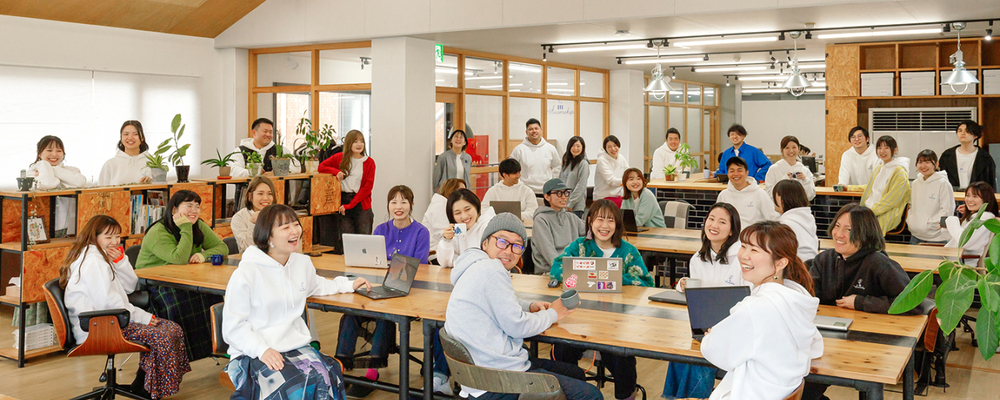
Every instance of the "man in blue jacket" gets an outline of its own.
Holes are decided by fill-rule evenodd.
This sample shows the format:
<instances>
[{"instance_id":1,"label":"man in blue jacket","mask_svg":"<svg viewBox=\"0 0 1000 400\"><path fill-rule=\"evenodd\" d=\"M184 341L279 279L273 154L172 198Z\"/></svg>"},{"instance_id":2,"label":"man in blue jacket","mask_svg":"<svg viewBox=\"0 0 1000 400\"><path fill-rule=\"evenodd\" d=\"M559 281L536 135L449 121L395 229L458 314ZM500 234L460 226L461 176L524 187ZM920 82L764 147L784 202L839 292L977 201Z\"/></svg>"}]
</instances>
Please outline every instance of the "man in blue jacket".
<instances>
[{"instance_id":1,"label":"man in blue jacket","mask_svg":"<svg viewBox=\"0 0 1000 400\"><path fill-rule=\"evenodd\" d=\"M747 132L745 128L739 124L733 124L728 131L728 136L733 144L733 146L722 153L718 170L716 171L716 175L723 175L727 174L726 164L729 158L734 156L738 156L745 160L748 166L748 175L753 177L758 182L764 182L768 170L772 164L761 150L744 142Z\"/></svg>"}]
</instances>

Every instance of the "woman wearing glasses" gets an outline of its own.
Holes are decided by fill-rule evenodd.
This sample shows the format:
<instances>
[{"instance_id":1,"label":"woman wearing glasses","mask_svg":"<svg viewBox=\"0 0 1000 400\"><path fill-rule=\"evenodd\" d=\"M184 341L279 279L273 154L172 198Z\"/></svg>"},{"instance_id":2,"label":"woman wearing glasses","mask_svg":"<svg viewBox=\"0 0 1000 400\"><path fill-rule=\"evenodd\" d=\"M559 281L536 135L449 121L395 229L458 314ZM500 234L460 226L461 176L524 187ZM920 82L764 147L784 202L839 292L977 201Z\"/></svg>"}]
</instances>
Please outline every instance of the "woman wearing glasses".
<instances>
[{"instance_id":1,"label":"woman wearing glasses","mask_svg":"<svg viewBox=\"0 0 1000 400\"><path fill-rule=\"evenodd\" d=\"M534 214L533 234L530 242L532 251L531 255L536 274L548 274L555 258L560 255L569 244L586 234L586 227L583 221L567 208L572 190L560 179L556 178L546 182L543 187L544 206L539 207Z\"/></svg>"}]
</instances>

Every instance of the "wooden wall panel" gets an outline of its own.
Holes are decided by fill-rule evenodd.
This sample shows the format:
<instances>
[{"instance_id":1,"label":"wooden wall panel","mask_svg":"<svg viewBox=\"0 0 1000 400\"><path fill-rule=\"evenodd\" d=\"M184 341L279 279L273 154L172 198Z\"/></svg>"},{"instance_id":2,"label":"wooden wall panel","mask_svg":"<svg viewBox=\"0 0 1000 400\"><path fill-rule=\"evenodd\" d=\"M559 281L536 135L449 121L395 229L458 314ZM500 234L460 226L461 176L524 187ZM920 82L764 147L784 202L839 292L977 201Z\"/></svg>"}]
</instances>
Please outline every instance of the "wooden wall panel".
<instances>
[{"instance_id":1,"label":"wooden wall panel","mask_svg":"<svg viewBox=\"0 0 1000 400\"><path fill-rule=\"evenodd\" d=\"M311 178L310 207L310 215L323 215L338 212L341 204L340 191L340 183L335 176L328 174L317 174Z\"/></svg>"},{"instance_id":2,"label":"wooden wall panel","mask_svg":"<svg viewBox=\"0 0 1000 400\"><path fill-rule=\"evenodd\" d=\"M20 201L9 199L3 199L2 214L2 242L20 242L21 238L21 212L22 206ZM50 207L51 197L35 197L29 201L29 216L33 211L36 216L43 218L44 224L47 231L51 230L50 212Z\"/></svg>"},{"instance_id":3,"label":"wooden wall panel","mask_svg":"<svg viewBox=\"0 0 1000 400\"><path fill-rule=\"evenodd\" d=\"M285 197L286 187L287 181L283 179L271 179L275 189L275 191L273 194L274 204L287 204Z\"/></svg>"},{"instance_id":4,"label":"wooden wall panel","mask_svg":"<svg viewBox=\"0 0 1000 400\"><path fill-rule=\"evenodd\" d=\"M832 96L859 96L860 92L859 45L827 45L826 50L827 55L826 64L826 81L828 88L826 93L827 97Z\"/></svg>"},{"instance_id":5,"label":"wooden wall panel","mask_svg":"<svg viewBox=\"0 0 1000 400\"><path fill-rule=\"evenodd\" d=\"M200 218L205 221L210 225L212 225L213 221L212 217L214 204L214 194L212 185L204 184L182 184L173 186L170 189L170 195L172 196L177 192L181 190L190 190L196 193L200 196L202 201L201 206Z\"/></svg>"},{"instance_id":6,"label":"wooden wall panel","mask_svg":"<svg viewBox=\"0 0 1000 400\"><path fill-rule=\"evenodd\" d=\"M142 241L142 237L137 237L133 238L130 238L125 240L125 248L127 249L132 246L137 245L141 245Z\"/></svg>"},{"instance_id":7,"label":"wooden wall panel","mask_svg":"<svg viewBox=\"0 0 1000 400\"><path fill-rule=\"evenodd\" d=\"M825 162L826 180L826 186L831 186L838 183L841 154L851 148L846 135L851 128L857 125L858 100L831 99L829 96L826 100L826 158Z\"/></svg>"},{"instance_id":8,"label":"wooden wall panel","mask_svg":"<svg viewBox=\"0 0 1000 400\"><path fill-rule=\"evenodd\" d=\"M24 252L24 263L30 268L26 268L22 277L22 302L33 302L44 301L43 285L47 282L51 280L59 277L59 270L70 248L70 243L65 246Z\"/></svg>"},{"instance_id":9,"label":"wooden wall panel","mask_svg":"<svg viewBox=\"0 0 1000 400\"><path fill-rule=\"evenodd\" d=\"M313 225L313 218L310 216L300 216L299 220L303 230L300 240L303 253L307 254L312 251Z\"/></svg>"},{"instance_id":10,"label":"wooden wall panel","mask_svg":"<svg viewBox=\"0 0 1000 400\"><path fill-rule=\"evenodd\" d=\"M78 196L77 227L77 231L82 230L86 223L95 216L100 215L108 215L115 219L122 227L122 232L125 233L131 232L131 200L129 191L121 190L113 191L87 191L81 192Z\"/></svg>"},{"instance_id":11,"label":"wooden wall panel","mask_svg":"<svg viewBox=\"0 0 1000 400\"><path fill-rule=\"evenodd\" d=\"M233 237L233 233L230 225L226 224L221 224L214 227L213 230L220 238L224 238Z\"/></svg>"}]
</instances>

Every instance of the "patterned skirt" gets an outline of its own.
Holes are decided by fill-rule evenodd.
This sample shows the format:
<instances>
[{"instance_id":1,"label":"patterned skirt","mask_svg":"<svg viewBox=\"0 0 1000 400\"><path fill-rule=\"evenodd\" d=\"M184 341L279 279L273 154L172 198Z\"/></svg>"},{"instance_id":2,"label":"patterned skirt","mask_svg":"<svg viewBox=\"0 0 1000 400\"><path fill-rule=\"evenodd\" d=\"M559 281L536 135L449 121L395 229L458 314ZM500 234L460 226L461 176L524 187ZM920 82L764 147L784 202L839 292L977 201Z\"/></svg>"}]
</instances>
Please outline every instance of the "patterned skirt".
<instances>
[{"instance_id":1,"label":"patterned skirt","mask_svg":"<svg viewBox=\"0 0 1000 400\"><path fill-rule=\"evenodd\" d=\"M212 305L224 301L222 296L189 291L167 287L154 287L150 287L150 312L160 319L174 321L183 329L189 354L189 360L194 361L210 356L212 352L212 338L210 318L210 309Z\"/></svg>"},{"instance_id":2,"label":"patterned skirt","mask_svg":"<svg viewBox=\"0 0 1000 400\"><path fill-rule=\"evenodd\" d=\"M321 353L309 346L304 346L281 354L285 362L281 371L273 371L258 359L242 355L230 361L225 368L236 388L230 400L308 400L342 400L346 398L341 365L334 359Z\"/></svg>"},{"instance_id":3,"label":"patterned skirt","mask_svg":"<svg viewBox=\"0 0 1000 400\"><path fill-rule=\"evenodd\" d=\"M154 399L164 398L178 393L183 374L191 371L181 328L172 321L159 319L157 326L132 323L128 325L123 333L127 339L143 343L149 347L151 351L140 353L139 365L146 375L144 387Z\"/></svg>"}]
</instances>

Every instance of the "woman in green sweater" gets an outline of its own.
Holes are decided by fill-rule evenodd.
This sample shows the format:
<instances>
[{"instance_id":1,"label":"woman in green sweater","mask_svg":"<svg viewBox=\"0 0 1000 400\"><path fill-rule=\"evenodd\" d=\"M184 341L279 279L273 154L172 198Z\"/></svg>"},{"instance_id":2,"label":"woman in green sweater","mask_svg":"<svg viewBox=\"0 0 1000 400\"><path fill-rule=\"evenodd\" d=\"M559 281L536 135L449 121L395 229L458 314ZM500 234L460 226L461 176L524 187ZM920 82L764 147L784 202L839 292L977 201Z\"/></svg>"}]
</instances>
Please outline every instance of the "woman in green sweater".
<instances>
[{"instance_id":1,"label":"woman in green sweater","mask_svg":"<svg viewBox=\"0 0 1000 400\"><path fill-rule=\"evenodd\" d=\"M203 263L213 254L228 255L228 247L212 230L208 224L199 219L201 202L200 195L188 190L180 190L169 199L166 207L169 212L159 221L149 228L143 238L139 255L136 262L136 269L173 264L180 265ZM183 329L186 337L190 361L208 357L211 353L211 330L209 310L212 305L223 301L222 296L199 293L167 287L152 286L150 290L150 311L159 318L177 322Z\"/></svg>"},{"instance_id":2,"label":"woman in green sweater","mask_svg":"<svg viewBox=\"0 0 1000 400\"><path fill-rule=\"evenodd\" d=\"M623 175L622 183L625 190L624 191L622 209L629 209L634 211L637 226L666 228L663 211L660 207L655 195L648 189L646 188L647 182L643 175L642 171L637 168L628 168Z\"/></svg>"}]
</instances>

